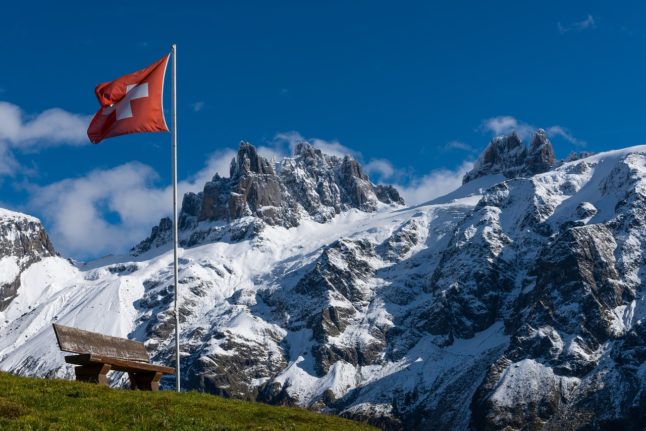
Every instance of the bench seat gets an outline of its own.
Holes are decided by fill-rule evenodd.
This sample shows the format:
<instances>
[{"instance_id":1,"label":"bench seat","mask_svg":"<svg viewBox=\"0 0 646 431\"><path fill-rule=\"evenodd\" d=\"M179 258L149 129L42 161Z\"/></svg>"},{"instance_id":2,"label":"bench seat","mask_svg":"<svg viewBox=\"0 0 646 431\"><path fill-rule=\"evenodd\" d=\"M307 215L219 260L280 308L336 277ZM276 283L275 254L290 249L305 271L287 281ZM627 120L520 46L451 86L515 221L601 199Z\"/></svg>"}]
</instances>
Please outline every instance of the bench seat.
<instances>
[{"instance_id":1,"label":"bench seat","mask_svg":"<svg viewBox=\"0 0 646 431\"><path fill-rule=\"evenodd\" d=\"M78 365L103 364L111 365L111 370L126 372L135 372L139 371L144 372L160 372L164 374L174 374L175 370L174 368L137 361L126 360L93 354L83 354L68 356L65 357L65 361L70 364Z\"/></svg>"},{"instance_id":2,"label":"bench seat","mask_svg":"<svg viewBox=\"0 0 646 431\"><path fill-rule=\"evenodd\" d=\"M111 371L127 372L129 377L131 389L154 391L158 390L161 377L165 374L175 374L175 368L150 363L150 359L143 343L128 339L109 336L60 325L54 323L53 327L61 351L78 354L65 356L65 363L76 365L75 370L76 379L80 381L91 382L104 385L108 385L107 373Z\"/></svg>"}]
</instances>

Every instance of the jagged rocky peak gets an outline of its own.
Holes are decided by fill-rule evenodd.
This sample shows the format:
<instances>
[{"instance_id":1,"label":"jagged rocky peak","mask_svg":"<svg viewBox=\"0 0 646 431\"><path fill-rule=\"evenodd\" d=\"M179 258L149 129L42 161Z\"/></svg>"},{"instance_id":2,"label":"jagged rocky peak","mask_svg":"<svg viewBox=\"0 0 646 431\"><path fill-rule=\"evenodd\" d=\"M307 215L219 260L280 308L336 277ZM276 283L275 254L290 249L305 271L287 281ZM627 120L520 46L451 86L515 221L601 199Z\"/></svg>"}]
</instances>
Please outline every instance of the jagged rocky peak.
<instances>
[{"instance_id":1,"label":"jagged rocky peak","mask_svg":"<svg viewBox=\"0 0 646 431\"><path fill-rule=\"evenodd\" d=\"M0 208L0 311L4 310L15 297L20 287L20 274L33 263L39 261L44 257L53 256L57 254L44 228L38 219L27 215Z\"/></svg>"},{"instance_id":2,"label":"jagged rocky peak","mask_svg":"<svg viewBox=\"0 0 646 431\"><path fill-rule=\"evenodd\" d=\"M531 143L528 148L515 132L507 136L500 136L493 139L480 156L471 170L463 177L463 184L483 176L497 174L501 174L509 178L524 176L529 176L547 171L555 165L555 158L552 145L543 129L538 129L534 135Z\"/></svg>"},{"instance_id":3,"label":"jagged rocky peak","mask_svg":"<svg viewBox=\"0 0 646 431\"><path fill-rule=\"evenodd\" d=\"M350 156L341 157L325 154L319 149L306 142L298 143L292 156L277 162L271 162L260 155L255 147L249 143L242 141L237 154L231 162L229 178L223 178L216 173L200 193L188 193L184 196L178 224L180 231L192 231L202 222L221 221L227 223L238 221L246 217L252 217L270 226L296 227L305 216L322 223L342 212L353 208L368 212L375 211L380 203L403 205L404 201L394 187L372 184L360 164ZM164 219L154 228L150 236L132 250L138 254L170 241L170 219ZM215 234L210 226L211 232L203 232L183 240L185 246L219 238L222 234ZM246 224L243 231L235 234L237 238L246 237L246 232L256 232L262 227L258 223L253 226Z\"/></svg>"},{"instance_id":4,"label":"jagged rocky peak","mask_svg":"<svg viewBox=\"0 0 646 431\"><path fill-rule=\"evenodd\" d=\"M240 145L237 155L231 162L230 178L222 178L217 175L205 185L202 195L201 209L197 221L210 220L223 220L228 221L248 216L257 216L272 225L294 226L296 223L293 205L285 201L284 196L285 191L281 184L280 178L276 175L269 161L258 154L256 148L252 145L243 141Z\"/></svg>"},{"instance_id":5,"label":"jagged rocky peak","mask_svg":"<svg viewBox=\"0 0 646 431\"><path fill-rule=\"evenodd\" d=\"M269 161L259 155L255 147L249 143L244 141L241 141L237 156L232 159L230 171L230 178L235 178L243 175L247 175L252 173L261 174L274 175L274 171Z\"/></svg>"}]
</instances>

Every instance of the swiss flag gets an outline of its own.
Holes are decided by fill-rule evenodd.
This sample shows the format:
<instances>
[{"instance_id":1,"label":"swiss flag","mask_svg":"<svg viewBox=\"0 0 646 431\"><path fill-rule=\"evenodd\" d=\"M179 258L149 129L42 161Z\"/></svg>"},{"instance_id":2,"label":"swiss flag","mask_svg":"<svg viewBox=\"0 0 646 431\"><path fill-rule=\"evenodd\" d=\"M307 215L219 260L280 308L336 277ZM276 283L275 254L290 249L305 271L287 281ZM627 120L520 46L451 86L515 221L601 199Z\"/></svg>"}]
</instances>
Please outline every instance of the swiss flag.
<instances>
[{"instance_id":1,"label":"swiss flag","mask_svg":"<svg viewBox=\"0 0 646 431\"><path fill-rule=\"evenodd\" d=\"M114 81L100 84L96 87L95 92L101 107L92 120L87 131L88 137L93 144L97 144L104 139L125 134L147 132L164 132L168 131L163 112L163 91L164 77L170 54L168 54L153 64L141 70L118 78Z\"/></svg>"}]
</instances>

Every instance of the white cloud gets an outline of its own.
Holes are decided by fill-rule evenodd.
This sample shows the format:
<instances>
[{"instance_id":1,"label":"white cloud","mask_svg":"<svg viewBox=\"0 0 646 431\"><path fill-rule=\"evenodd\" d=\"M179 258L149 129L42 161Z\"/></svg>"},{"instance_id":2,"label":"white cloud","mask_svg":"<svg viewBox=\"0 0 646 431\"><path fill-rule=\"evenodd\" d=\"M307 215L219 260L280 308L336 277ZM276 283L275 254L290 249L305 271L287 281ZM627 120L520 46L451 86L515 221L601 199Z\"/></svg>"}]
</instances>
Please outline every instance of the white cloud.
<instances>
[{"instance_id":1,"label":"white cloud","mask_svg":"<svg viewBox=\"0 0 646 431\"><path fill-rule=\"evenodd\" d=\"M7 143L0 141L0 178L7 175L11 175L17 171L19 167L19 164L13 155L9 148Z\"/></svg>"},{"instance_id":2,"label":"white cloud","mask_svg":"<svg viewBox=\"0 0 646 431\"><path fill-rule=\"evenodd\" d=\"M150 218L151 214L163 212L163 203L168 199L160 199L160 192L151 187L151 183L158 178L152 167L139 163L131 162L112 169L92 171L84 177L63 180L44 187L32 188L29 208L42 214L49 225L49 231L57 248L65 255L79 256L90 255L96 256L122 249L125 244L134 242L144 234L152 225ZM116 213L119 217L119 222L111 223L106 220L108 213Z\"/></svg>"},{"instance_id":3,"label":"white cloud","mask_svg":"<svg viewBox=\"0 0 646 431\"><path fill-rule=\"evenodd\" d=\"M10 146L21 150L41 148L58 145L82 145L89 143L86 132L91 116L80 115L68 112L59 108L52 108L33 116L26 116L18 106L7 102L0 102L0 140L8 142Z\"/></svg>"},{"instance_id":4,"label":"white cloud","mask_svg":"<svg viewBox=\"0 0 646 431\"><path fill-rule=\"evenodd\" d=\"M369 176L375 175L381 180L385 180L393 177L399 174L399 172L388 160L384 159L374 159L364 165L364 169Z\"/></svg>"},{"instance_id":5,"label":"white cloud","mask_svg":"<svg viewBox=\"0 0 646 431\"><path fill-rule=\"evenodd\" d=\"M226 148L215 152L210 155L206 163L204 168L199 171L187 184L192 184L188 191L195 191L195 187L200 188L217 173L222 177L229 177L230 168L232 159L236 156L237 152L230 148Z\"/></svg>"},{"instance_id":6,"label":"white cloud","mask_svg":"<svg viewBox=\"0 0 646 431\"><path fill-rule=\"evenodd\" d=\"M327 154L339 157L344 157L346 154L356 158L361 154L343 145L337 140L330 141L317 138L304 138L299 132L293 131L277 133L271 143L275 146L280 147L287 143L292 154L295 150L296 146L300 143L307 142Z\"/></svg>"},{"instance_id":7,"label":"white cloud","mask_svg":"<svg viewBox=\"0 0 646 431\"><path fill-rule=\"evenodd\" d=\"M82 115L70 113L59 108L52 108L35 115L27 115L16 105L0 100L0 176L12 176L21 171L25 175L29 170L21 166L16 156L17 152L32 152L48 147L64 145L83 145L89 143L86 132L91 117Z\"/></svg>"},{"instance_id":8,"label":"white cloud","mask_svg":"<svg viewBox=\"0 0 646 431\"><path fill-rule=\"evenodd\" d=\"M473 168L473 163L464 161L459 167L454 170L446 169L439 169L430 171L429 173L419 178L414 178L406 185L395 185L404 199L407 205L415 205L424 203L453 191L461 186L464 174Z\"/></svg>"},{"instance_id":9,"label":"white cloud","mask_svg":"<svg viewBox=\"0 0 646 431\"><path fill-rule=\"evenodd\" d=\"M43 215L55 245L64 255L81 257L97 257L104 254L124 252L148 235L151 229L160 219L172 213L172 186L157 186L159 176L150 166L137 162L131 162L109 169L92 171L81 177L62 180L46 186L29 186L30 198L27 210ZM180 204L184 193L191 191L200 191L216 172L223 176L228 176L230 161L235 154L234 150L228 149L211 154L203 169L192 177L178 183L178 196ZM116 216L118 221L108 221Z\"/></svg>"},{"instance_id":10,"label":"white cloud","mask_svg":"<svg viewBox=\"0 0 646 431\"><path fill-rule=\"evenodd\" d=\"M498 116L484 120L479 128L485 132L491 132L493 136L509 135L514 131L523 141L529 141L537 129L537 127L525 122L517 120L514 116ZM586 142L575 137L571 133L567 128L557 125L545 127L546 134L552 138L558 136L577 146L581 147L586 146Z\"/></svg>"},{"instance_id":11,"label":"white cloud","mask_svg":"<svg viewBox=\"0 0 646 431\"><path fill-rule=\"evenodd\" d=\"M258 146L257 149L259 155L267 159L271 162L280 160L291 155L292 154L284 152L282 148L275 146ZM228 171L227 174L228 177Z\"/></svg>"},{"instance_id":12,"label":"white cloud","mask_svg":"<svg viewBox=\"0 0 646 431\"><path fill-rule=\"evenodd\" d=\"M194 112L199 112L204 108L205 104L205 102L201 101L197 101L191 104L191 106Z\"/></svg>"},{"instance_id":13,"label":"white cloud","mask_svg":"<svg viewBox=\"0 0 646 431\"><path fill-rule=\"evenodd\" d=\"M587 145L586 142L576 138L566 128L556 125L558 126L553 126L546 128L546 132L550 137L557 136L561 136L569 142L577 146L584 147Z\"/></svg>"},{"instance_id":14,"label":"white cloud","mask_svg":"<svg viewBox=\"0 0 646 431\"><path fill-rule=\"evenodd\" d=\"M477 152L477 149L471 145L468 144L461 141L454 140L446 144L445 149L448 150L459 150L469 152Z\"/></svg>"},{"instance_id":15,"label":"white cloud","mask_svg":"<svg viewBox=\"0 0 646 431\"><path fill-rule=\"evenodd\" d=\"M572 31L582 31L590 29L595 29L597 25L595 19L592 15L588 14L585 19L567 24L564 25L559 22L557 23L557 27L560 33L566 33Z\"/></svg>"},{"instance_id":16,"label":"white cloud","mask_svg":"<svg viewBox=\"0 0 646 431\"><path fill-rule=\"evenodd\" d=\"M522 122L511 116L497 116L484 120L481 125L481 129L486 132L490 132L495 136L508 135L514 132L522 139L527 139L532 136L536 128L526 123Z\"/></svg>"}]
</instances>

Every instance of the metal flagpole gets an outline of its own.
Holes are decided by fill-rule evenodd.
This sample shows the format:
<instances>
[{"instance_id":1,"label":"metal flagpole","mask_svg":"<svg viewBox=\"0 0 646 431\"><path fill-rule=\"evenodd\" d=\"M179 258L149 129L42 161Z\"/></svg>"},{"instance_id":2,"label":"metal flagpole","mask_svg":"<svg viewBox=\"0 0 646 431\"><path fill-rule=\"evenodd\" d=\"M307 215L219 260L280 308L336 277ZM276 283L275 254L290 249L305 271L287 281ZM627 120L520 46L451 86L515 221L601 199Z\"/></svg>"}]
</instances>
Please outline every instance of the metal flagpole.
<instances>
[{"instance_id":1,"label":"metal flagpole","mask_svg":"<svg viewBox=\"0 0 646 431\"><path fill-rule=\"evenodd\" d=\"M172 88L171 92L172 120L172 170L173 192L173 220L172 224L173 232L173 247L174 269L174 305L175 327L176 369L176 388L177 392L181 392L180 381L180 340L179 335L180 331L179 324L178 297L178 233L177 210L177 132L176 109L176 45L172 44L171 54L172 56Z\"/></svg>"}]
</instances>

